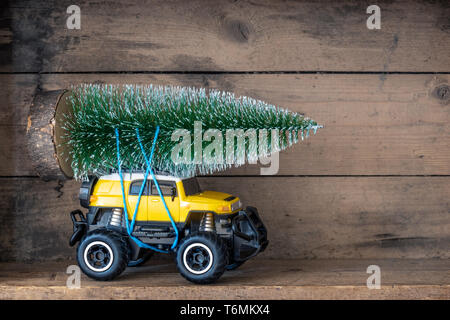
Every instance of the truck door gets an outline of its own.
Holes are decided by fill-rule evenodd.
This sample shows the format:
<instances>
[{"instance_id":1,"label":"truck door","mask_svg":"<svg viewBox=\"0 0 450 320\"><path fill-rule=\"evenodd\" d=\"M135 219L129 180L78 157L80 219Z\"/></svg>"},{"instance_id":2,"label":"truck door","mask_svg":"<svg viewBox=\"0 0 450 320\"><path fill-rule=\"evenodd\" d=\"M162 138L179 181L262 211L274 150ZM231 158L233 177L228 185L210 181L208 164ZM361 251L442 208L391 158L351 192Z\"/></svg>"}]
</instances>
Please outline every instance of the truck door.
<instances>
[{"instance_id":1,"label":"truck door","mask_svg":"<svg viewBox=\"0 0 450 320\"><path fill-rule=\"evenodd\" d=\"M138 197L143 181L144 180L135 180L130 184L129 191L127 199L128 199L128 212L129 220L131 220L133 216L137 202ZM148 186L150 181L148 181L145 187L139 204L139 208L136 217L136 221L148 221Z\"/></svg>"},{"instance_id":2,"label":"truck door","mask_svg":"<svg viewBox=\"0 0 450 320\"><path fill-rule=\"evenodd\" d=\"M162 193L166 204L169 210L171 215L175 222L179 222L179 209L180 203L178 191L176 187L176 183L172 181L157 180ZM165 208L157 189L153 181L151 181L151 191L149 197L148 203L149 215L149 220L154 221L159 221L170 222L170 219Z\"/></svg>"}]
</instances>

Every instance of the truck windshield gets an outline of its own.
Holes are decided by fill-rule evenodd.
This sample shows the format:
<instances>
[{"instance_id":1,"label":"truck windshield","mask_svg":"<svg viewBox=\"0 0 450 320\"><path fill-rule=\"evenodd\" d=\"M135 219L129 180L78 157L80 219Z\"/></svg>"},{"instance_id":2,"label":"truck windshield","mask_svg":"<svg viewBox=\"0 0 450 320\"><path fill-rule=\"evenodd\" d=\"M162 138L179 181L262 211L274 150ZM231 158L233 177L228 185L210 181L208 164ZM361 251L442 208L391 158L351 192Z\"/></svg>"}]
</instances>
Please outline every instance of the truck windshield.
<instances>
[{"instance_id":1,"label":"truck windshield","mask_svg":"<svg viewBox=\"0 0 450 320\"><path fill-rule=\"evenodd\" d=\"M188 179L182 180L183 185L186 196L194 195L200 193L201 191L199 184L196 178L194 177Z\"/></svg>"}]
</instances>

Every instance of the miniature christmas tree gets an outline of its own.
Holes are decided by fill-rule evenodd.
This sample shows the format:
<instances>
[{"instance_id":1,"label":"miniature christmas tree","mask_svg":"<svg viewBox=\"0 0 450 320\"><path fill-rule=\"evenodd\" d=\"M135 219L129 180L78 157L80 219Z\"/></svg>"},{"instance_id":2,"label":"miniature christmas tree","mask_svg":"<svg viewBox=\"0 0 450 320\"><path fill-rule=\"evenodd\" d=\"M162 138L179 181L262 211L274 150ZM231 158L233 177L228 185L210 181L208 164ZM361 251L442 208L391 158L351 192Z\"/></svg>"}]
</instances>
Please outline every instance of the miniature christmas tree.
<instances>
[{"instance_id":1,"label":"miniature christmas tree","mask_svg":"<svg viewBox=\"0 0 450 320\"><path fill-rule=\"evenodd\" d=\"M247 97L236 98L232 93L210 90L183 87L93 85L88 84L74 87L67 101L71 106L70 114L65 115L64 134L64 143L69 145L71 164L75 178L82 179L91 174L102 175L117 169L116 128L120 134L120 150L123 167L132 170L145 170L146 164L136 134L137 128L145 150L151 150L156 127L160 128L152 165L157 171L164 171L180 177L189 177L198 174L208 174L247 162L255 163L259 157L264 157L286 148L309 134L310 130L316 131L319 127L316 122L296 113Z\"/></svg>"}]
</instances>

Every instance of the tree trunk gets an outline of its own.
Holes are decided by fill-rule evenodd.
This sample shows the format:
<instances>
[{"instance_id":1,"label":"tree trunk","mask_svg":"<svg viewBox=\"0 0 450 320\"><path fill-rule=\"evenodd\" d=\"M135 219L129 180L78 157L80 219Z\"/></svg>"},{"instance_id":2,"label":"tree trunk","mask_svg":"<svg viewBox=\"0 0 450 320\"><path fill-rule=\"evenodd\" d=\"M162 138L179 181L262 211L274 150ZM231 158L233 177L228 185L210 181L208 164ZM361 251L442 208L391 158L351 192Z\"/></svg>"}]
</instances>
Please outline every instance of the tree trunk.
<instances>
[{"instance_id":1,"label":"tree trunk","mask_svg":"<svg viewBox=\"0 0 450 320\"><path fill-rule=\"evenodd\" d=\"M63 131L61 127L63 124L62 114L66 112L68 107L66 103L66 98L70 92L66 90L57 90L53 91L38 91L35 95L28 119L27 132L27 144L28 150L33 166L40 177L45 180L64 180L73 178L73 173L70 165L71 159L64 144Z\"/></svg>"}]
</instances>

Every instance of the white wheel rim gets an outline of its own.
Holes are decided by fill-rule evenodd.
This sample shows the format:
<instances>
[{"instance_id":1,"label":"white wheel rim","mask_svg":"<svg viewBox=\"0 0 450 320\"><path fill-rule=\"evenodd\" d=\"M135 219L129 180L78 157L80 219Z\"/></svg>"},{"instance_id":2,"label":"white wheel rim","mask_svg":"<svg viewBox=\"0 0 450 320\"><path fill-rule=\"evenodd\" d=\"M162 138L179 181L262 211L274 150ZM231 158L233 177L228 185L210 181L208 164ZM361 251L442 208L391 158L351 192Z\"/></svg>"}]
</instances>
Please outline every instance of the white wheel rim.
<instances>
[{"instance_id":1,"label":"white wheel rim","mask_svg":"<svg viewBox=\"0 0 450 320\"><path fill-rule=\"evenodd\" d=\"M213 256L212 252L205 244L201 243L193 243L188 246L184 251L183 256L183 263L186 269L190 272L197 275L206 273L207 272L211 269L213 262ZM209 261L210 260L208 264L204 269L199 271L195 270L192 269L187 261L187 255L191 249L195 248L193 247L200 247L204 249L208 252L209 257Z\"/></svg>"},{"instance_id":2,"label":"white wheel rim","mask_svg":"<svg viewBox=\"0 0 450 320\"><path fill-rule=\"evenodd\" d=\"M87 246L84 251L84 261L88 268L96 272L102 272L108 270L111 266L114 260L114 255L112 250L110 246L104 242L102 241L94 241ZM88 253L90 248L95 245L99 245L103 246L107 249L110 256L110 259L108 263L105 267L101 268L96 268L92 266L88 259Z\"/></svg>"}]
</instances>

